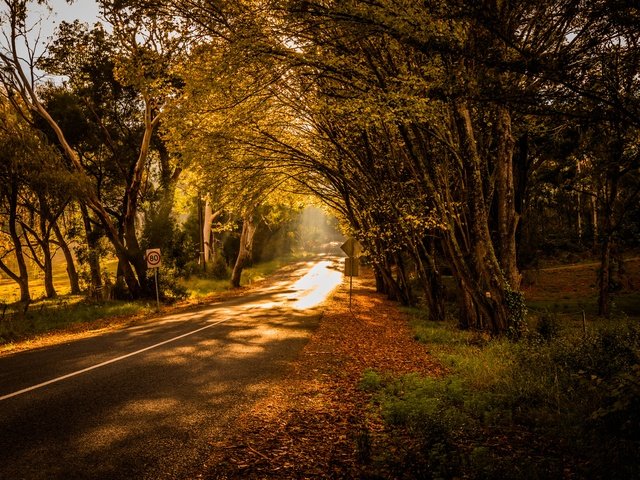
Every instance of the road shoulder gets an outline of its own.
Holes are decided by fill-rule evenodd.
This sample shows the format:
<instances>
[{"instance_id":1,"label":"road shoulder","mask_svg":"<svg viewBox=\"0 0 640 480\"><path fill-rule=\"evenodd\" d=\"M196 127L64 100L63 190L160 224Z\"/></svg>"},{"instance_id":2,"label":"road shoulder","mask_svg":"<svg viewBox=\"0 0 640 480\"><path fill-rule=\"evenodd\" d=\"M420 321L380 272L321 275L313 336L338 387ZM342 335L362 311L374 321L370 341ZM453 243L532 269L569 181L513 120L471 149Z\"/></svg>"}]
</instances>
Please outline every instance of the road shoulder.
<instances>
[{"instance_id":1,"label":"road shoulder","mask_svg":"<svg viewBox=\"0 0 640 480\"><path fill-rule=\"evenodd\" d=\"M424 375L439 375L443 370L428 354L426 347L413 340L406 315L400 312L397 305L376 293L371 275L355 278L352 308L349 310L348 281L343 284L324 305L324 315L320 325L304 349L282 378L273 381L268 395L262 398L236 420L232 434L215 444L202 476L207 479L254 478L357 478L370 471L372 457L386 440L383 424L368 408L370 396L357 387L363 374L368 368L397 375L414 372Z\"/></svg>"}]
</instances>

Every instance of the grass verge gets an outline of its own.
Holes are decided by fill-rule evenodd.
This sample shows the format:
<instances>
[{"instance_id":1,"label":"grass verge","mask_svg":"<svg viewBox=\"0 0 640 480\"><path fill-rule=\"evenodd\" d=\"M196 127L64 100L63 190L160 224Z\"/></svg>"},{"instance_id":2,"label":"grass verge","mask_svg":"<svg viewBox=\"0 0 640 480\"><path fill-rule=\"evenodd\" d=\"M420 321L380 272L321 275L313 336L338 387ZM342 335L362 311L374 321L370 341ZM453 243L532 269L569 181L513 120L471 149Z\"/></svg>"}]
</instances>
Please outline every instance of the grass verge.
<instances>
[{"instance_id":1,"label":"grass verge","mask_svg":"<svg viewBox=\"0 0 640 480\"><path fill-rule=\"evenodd\" d=\"M81 297L63 297L56 300L38 302L32 305L26 314L17 314L6 317L0 323L0 351L12 349L12 343L52 332L65 331L77 331L90 328L99 328L95 323L101 320L118 318L151 313L155 310L155 304L147 302L136 302L108 301L99 303L86 301Z\"/></svg>"},{"instance_id":2,"label":"grass verge","mask_svg":"<svg viewBox=\"0 0 640 480\"><path fill-rule=\"evenodd\" d=\"M103 328L102 321L150 314L156 310L155 301L107 301L99 302L87 301L81 296L64 295L52 300L41 299L31 304L26 314L17 313L18 305L3 304L0 310L0 352L12 350L17 342L55 332L78 331ZM162 271L160 276L160 286L164 296L174 290L179 293L178 297L171 297L174 301L178 298L186 297L195 300L205 300L213 295L230 290L229 279L208 278L202 275L193 275L186 279L175 280L171 275L172 271ZM258 263L244 270L241 279L241 285L246 286L268 277L283 266L304 258L304 254L291 255L266 262Z\"/></svg>"},{"instance_id":3,"label":"grass verge","mask_svg":"<svg viewBox=\"0 0 640 480\"><path fill-rule=\"evenodd\" d=\"M551 328L548 319L541 323L524 339L516 343L457 330L453 324L428 322L423 311L411 310L416 339L429 345L430 351L449 371L441 378L428 378L412 375L393 378L368 370L361 380L361 388L372 393L374 405L389 427L407 435L397 453L384 459L388 463L396 463L396 470L405 478L478 478L487 479L608 478L615 479L640 478L640 467L637 460L640 449L640 328L637 323L622 319L584 332L571 329Z\"/></svg>"},{"instance_id":4,"label":"grass verge","mask_svg":"<svg viewBox=\"0 0 640 480\"><path fill-rule=\"evenodd\" d=\"M227 274L224 278L216 278L210 273L199 273L179 280L179 284L187 290L188 297L194 299L204 298L210 295L227 291L231 289L230 282ZM265 279L279 269L287 265L305 258L308 255L304 253L295 253L264 262L257 263L244 269L241 276L241 286L249 286L258 281Z\"/></svg>"}]
</instances>

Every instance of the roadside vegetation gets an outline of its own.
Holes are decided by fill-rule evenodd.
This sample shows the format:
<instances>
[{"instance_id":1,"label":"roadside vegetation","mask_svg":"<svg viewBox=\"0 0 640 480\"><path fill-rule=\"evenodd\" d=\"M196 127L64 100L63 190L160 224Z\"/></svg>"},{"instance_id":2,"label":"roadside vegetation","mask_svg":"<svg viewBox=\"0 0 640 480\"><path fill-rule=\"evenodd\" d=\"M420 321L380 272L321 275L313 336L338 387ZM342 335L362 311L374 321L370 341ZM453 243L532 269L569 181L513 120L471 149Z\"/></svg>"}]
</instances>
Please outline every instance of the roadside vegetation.
<instances>
[{"instance_id":1,"label":"roadside vegetation","mask_svg":"<svg viewBox=\"0 0 640 480\"><path fill-rule=\"evenodd\" d=\"M10 350L13 343L30 339L46 334L70 332L81 330L96 330L115 322L155 313L157 308L154 300L126 300L108 299L96 300L80 295L65 294L63 289L63 294L54 299L41 298L31 303L30 307L26 312L19 310L20 302L0 302L0 350ZM160 269L159 282L163 305L172 304L187 306L192 303L210 300L232 290L229 279L230 272L226 269L226 278L219 272L196 272L175 279L170 276L176 272L166 269ZM291 263L305 258L311 254L299 252L253 264L243 271L241 286L246 287L265 279L279 269ZM6 283L0 286L0 297L7 292L12 292L13 285Z\"/></svg>"},{"instance_id":2,"label":"roadside vegetation","mask_svg":"<svg viewBox=\"0 0 640 480\"><path fill-rule=\"evenodd\" d=\"M382 418L396 440L403 439L393 455L381 454L378 460L385 469L397 472L400 478L548 479L553 478L625 479L638 477L640 470L637 460L640 448L640 291L626 289L617 296L615 314L609 320L594 316L597 295L589 294L587 285L575 291L548 293L554 282L570 283L567 278L584 275L590 267L576 264L552 268L553 276L540 275L541 282L531 286L532 306L529 312L526 332L517 342L505 337L498 338L458 328L453 318L443 322L429 321L428 312L417 308L405 309L411 315L414 335L444 367L445 374L435 377L413 374L396 377L374 370L365 371L359 387L372 394L372 407ZM640 273L640 261L629 262L630 275L636 280Z\"/></svg>"}]
</instances>

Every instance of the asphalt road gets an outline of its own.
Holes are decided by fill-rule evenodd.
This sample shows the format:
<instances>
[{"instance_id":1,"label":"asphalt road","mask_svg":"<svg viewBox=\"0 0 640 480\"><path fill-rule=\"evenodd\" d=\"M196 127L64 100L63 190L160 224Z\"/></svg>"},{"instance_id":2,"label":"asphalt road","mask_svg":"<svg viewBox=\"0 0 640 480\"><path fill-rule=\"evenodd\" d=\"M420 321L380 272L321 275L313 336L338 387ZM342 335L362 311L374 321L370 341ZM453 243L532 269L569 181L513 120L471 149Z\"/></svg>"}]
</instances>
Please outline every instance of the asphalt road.
<instances>
[{"instance_id":1,"label":"asphalt road","mask_svg":"<svg viewBox=\"0 0 640 480\"><path fill-rule=\"evenodd\" d=\"M334 258L323 262L311 262L255 291L249 296L212 305L196 310L152 319L121 330L61 345L0 357L0 480L62 479L196 479L216 440L224 437L236 416L269 388L269 384L300 351L319 322L320 308L313 308L342 280Z\"/></svg>"}]
</instances>

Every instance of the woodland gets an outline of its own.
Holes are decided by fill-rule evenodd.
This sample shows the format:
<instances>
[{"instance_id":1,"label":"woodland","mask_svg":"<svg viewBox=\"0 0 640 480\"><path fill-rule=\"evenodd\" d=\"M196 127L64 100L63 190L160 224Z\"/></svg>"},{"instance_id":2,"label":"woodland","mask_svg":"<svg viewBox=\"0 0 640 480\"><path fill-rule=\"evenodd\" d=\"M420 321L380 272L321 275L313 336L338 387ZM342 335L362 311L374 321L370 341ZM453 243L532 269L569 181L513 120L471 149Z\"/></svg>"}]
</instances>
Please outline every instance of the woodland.
<instances>
[{"instance_id":1,"label":"woodland","mask_svg":"<svg viewBox=\"0 0 640 480\"><path fill-rule=\"evenodd\" d=\"M1 5L0 78L0 270L20 287L20 304L25 311L31 301L28 263L42 271L48 299L57 296L52 279L52 258L57 251L64 254L71 292L97 297L142 298L155 296L144 253L147 248L162 248L169 278L206 266L231 271L230 282L236 287L261 231L284 229L307 203L320 204L338 218L343 231L359 240L375 273L377 290L405 305L422 304L435 322L454 314L460 327L518 338L527 322L522 273L550 257L598 259L598 314L607 318L624 269L623 254L636 248L640 239L640 11L636 2L621 0L424 0L289 1L285 0L100 0L100 23L61 22L50 39L39 35L40 22L47 22L46 1L3 0ZM106 258L117 258L116 274L105 272ZM233 239L227 249L211 240L226 234ZM46 15L35 18L36 6Z\"/></svg>"}]
</instances>

